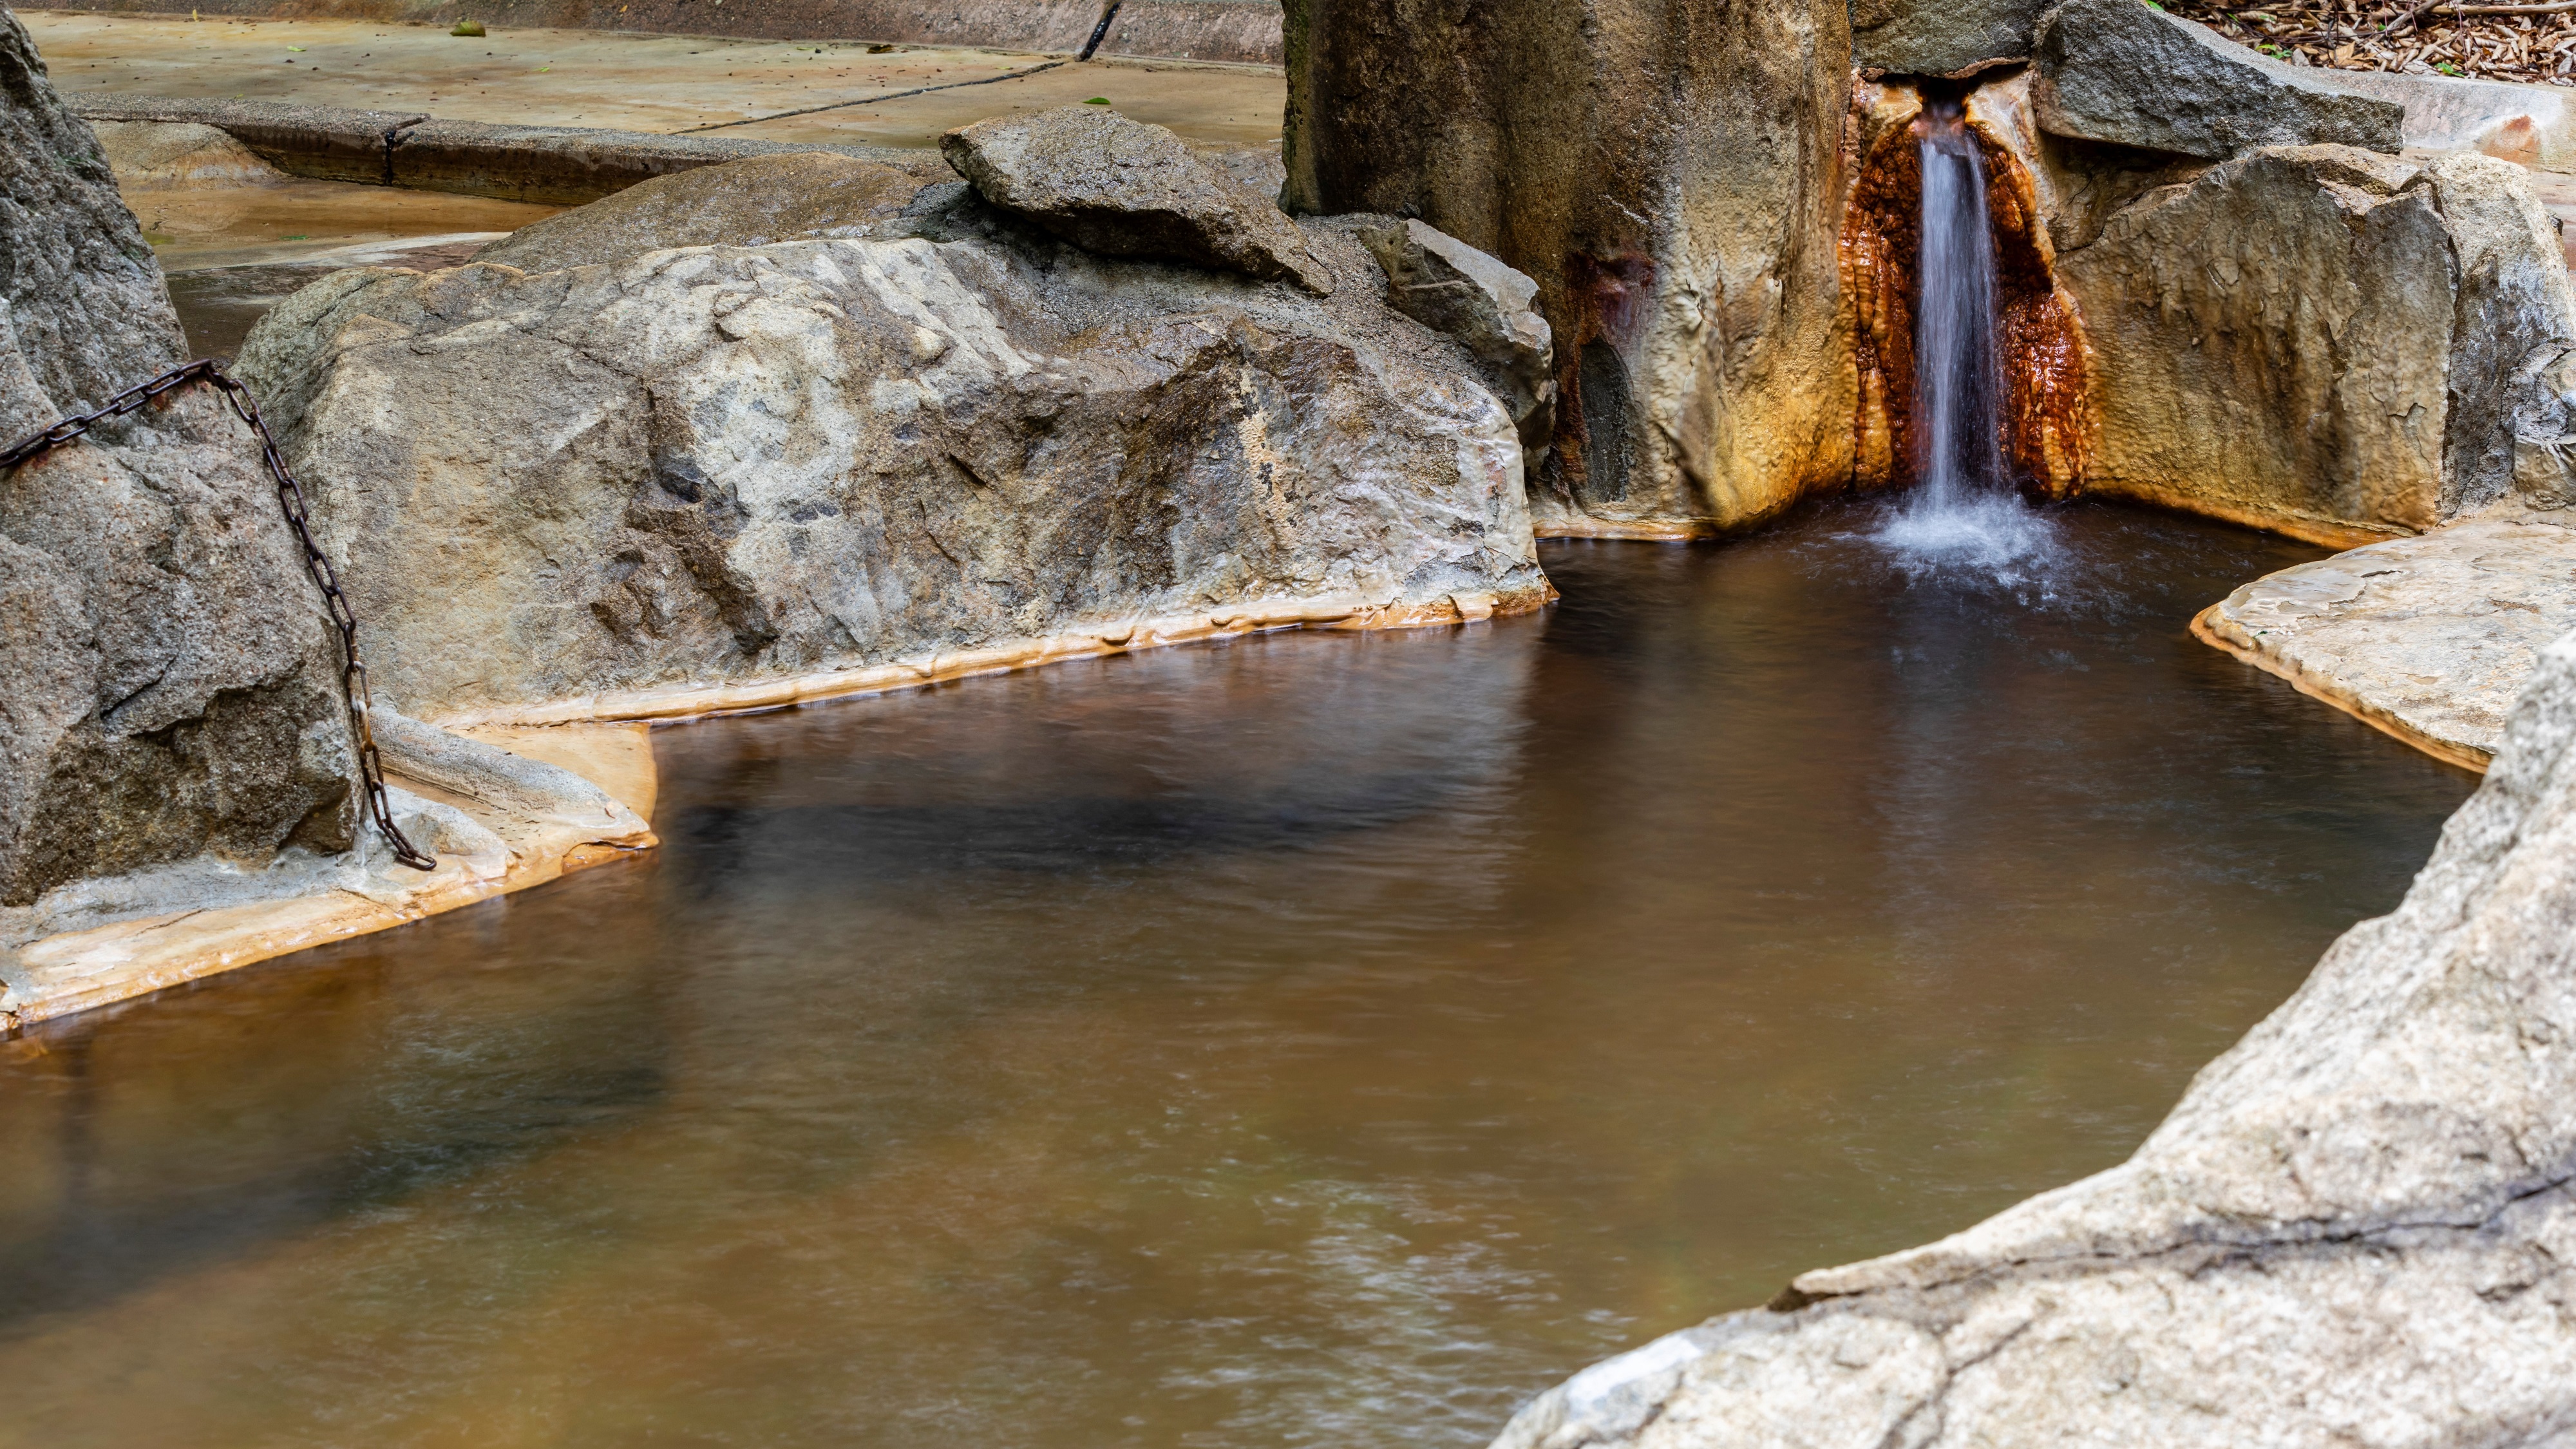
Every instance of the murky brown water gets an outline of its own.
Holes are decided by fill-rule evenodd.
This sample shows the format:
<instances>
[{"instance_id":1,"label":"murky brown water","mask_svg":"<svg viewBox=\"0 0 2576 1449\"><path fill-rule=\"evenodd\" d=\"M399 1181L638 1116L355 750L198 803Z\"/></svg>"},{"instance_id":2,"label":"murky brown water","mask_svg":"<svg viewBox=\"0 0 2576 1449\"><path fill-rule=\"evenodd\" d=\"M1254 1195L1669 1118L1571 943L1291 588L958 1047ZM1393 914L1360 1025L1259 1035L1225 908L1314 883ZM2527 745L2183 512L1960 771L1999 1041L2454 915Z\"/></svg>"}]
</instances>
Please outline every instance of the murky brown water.
<instances>
[{"instance_id":1,"label":"murky brown water","mask_svg":"<svg viewBox=\"0 0 2576 1449\"><path fill-rule=\"evenodd\" d=\"M2314 551L2206 525L2087 507L2060 520L2072 563L2010 587L1905 577L1832 510L1734 546L1552 545L1564 605L1543 617L1435 633L1267 636L661 732L660 856L0 1043L0 1445L193 1446L1471 1446L1522 1398L1596 1356L1771 1293L1794 1271L1916 1243L2125 1155L2202 1063L2285 995L2343 926L2391 904L2472 782L2185 638L2186 617L2236 583Z\"/></svg>"}]
</instances>

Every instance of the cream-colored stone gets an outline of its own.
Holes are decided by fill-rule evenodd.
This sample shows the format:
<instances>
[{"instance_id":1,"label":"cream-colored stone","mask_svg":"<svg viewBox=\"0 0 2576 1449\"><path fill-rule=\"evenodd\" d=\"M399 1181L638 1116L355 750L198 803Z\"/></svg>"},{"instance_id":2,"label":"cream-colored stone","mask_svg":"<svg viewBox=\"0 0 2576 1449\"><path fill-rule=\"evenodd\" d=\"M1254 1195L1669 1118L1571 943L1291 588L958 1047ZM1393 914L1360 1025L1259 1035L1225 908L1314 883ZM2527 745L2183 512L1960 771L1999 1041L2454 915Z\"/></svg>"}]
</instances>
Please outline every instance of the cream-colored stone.
<instances>
[{"instance_id":1,"label":"cream-colored stone","mask_svg":"<svg viewBox=\"0 0 2576 1449\"><path fill-rule=\"evenodd\" d=\"M459 730L460 734L523 757L562 768L595 784L640 818L650 821L658 792L658 774L653 753L650 726L639 722L531 727L495 725Z\"/></svg>"},{"instance_id":2,"label":"cream-colored stone","mask_svg":"<svg viewBox=\"0 0 2576 1449\"><path fill-rule=\"evenodd\" d=\"M233 187L281 185L287 178L226 132L202 124L104 121L92 124L121 191L220 186Z\"/></svg>"},{"instance_id":3,"label":"cream-colored stone","mask_svg":"<svg viewBox=\"0 0 2576 1449\"><path fill-rule=\"evenodd\" d=\"M2545 646L2576 629L2576 520L2539 514L2473 519L2417 537L2373 544L2250 582L2202 614L2194 626L2202 638L2441 758L2483 770L2501 739L2508 712Z\"/></svg>"}]
</instances>

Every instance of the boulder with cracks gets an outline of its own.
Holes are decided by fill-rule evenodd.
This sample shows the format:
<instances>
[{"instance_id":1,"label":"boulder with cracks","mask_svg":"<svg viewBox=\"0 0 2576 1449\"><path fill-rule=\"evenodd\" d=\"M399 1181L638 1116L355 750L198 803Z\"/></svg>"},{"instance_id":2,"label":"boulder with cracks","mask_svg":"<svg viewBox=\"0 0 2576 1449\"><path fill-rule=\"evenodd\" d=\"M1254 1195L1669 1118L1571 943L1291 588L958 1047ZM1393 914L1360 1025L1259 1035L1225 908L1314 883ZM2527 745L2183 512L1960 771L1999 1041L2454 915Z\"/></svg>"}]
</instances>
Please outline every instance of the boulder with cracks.
<instances>
[{"instance_id":1,"label":"boulder with cracks","mask_svg":"<svg viewBox=\"0 0 2576 1449\"><path fill-rule=\"evenodd\" d=\"M1537 289L1532 278L1418 220L1358 217L1343 222L1386 271L1389 305L1464 344L1483 366L1485 376L1511 412L1525 447L1534 451L1547 448L1554 426L1553 346L1549 324L1532 309Z\"/></svg>"},{"instance_id":2,"label":"boulder with cracks","mask_svg":"<svg viewBox=\"0 0 2576 1449\"><path fill-rule=\"evenodd\" d=\"M1460 346L1391 311L1367 284L1318 297L1293 283L1089 253L965 195L869 237L652 250L625 262L536 271L483 263L431 274L344 272L289 299L251 335L241 367L267 391L284 448L313 491L328 546L364 544L369 566L354 584L379 687L409 714L445 720L646 716L752 706L984 667L1284 623L1435 623L1536 606L1542 599L1512 421ZM1368 254L1331 228L1291 229L1300 247L1344 278L1376 279Z\"/></svg>"}]
</instances>

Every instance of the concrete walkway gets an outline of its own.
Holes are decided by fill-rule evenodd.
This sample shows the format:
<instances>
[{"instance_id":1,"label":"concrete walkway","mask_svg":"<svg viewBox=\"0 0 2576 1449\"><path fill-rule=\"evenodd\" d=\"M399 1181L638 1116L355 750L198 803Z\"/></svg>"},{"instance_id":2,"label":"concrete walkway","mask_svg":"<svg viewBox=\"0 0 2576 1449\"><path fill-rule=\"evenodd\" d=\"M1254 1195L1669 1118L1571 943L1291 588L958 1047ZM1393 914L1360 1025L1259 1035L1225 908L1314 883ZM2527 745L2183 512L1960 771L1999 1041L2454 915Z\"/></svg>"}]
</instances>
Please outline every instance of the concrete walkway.
<instances>
[{"instance_id":1,"label":"concrete walkway","mask_svg":"<svg viewBox=\"0 0 2576 1449\"><path fill-rule=\"evenodd\" d=\"M877 54L861 43L768 41L496 26L484 39L459 38L426 26L343 20L181 18L25 10L17 12L37 42L56 86L73 104L110 95L267 100L379 110L419 111L445 119L670 133L721 125L707 134L789 142L928 148L943 130L995 115L1106 98L1131 118L1166 126L1193 140L1230 147L1277 144L1285 81L1267 67L1123 60L1073 62L1034 53L903 47Z\"/></svg>"}]
</instances>

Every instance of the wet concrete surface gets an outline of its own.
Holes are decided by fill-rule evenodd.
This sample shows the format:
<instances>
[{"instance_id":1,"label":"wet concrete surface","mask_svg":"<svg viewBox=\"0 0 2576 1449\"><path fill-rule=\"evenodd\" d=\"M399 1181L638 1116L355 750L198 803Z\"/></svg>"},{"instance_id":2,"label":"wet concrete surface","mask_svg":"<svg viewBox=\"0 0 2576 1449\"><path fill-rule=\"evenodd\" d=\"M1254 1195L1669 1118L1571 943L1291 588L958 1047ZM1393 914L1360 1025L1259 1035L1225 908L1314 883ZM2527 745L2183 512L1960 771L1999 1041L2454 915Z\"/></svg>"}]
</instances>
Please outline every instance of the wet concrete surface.
<instances>
[{"instance_id":1,"label":"wet concrete surface","mask_svg":"<svg viewBox=\"0 0 2576 1449\"><path fill-rule=\"evenodd\" d=\"M865 43L795 42L493 26L488 36L464 39L427 26L349 20L179 18L32 10L17 12L37 42L57 87L72 101L114 95L273 100L358 108L417 110L444 119L676 132L710 126L757 139L927 148L947 129L990 116L1105 98L1130 117L1164 125L1193 140L1239 146L1277 143L1285 94L1281 73L1265 67L1113 60L1064 63L1023 79L998 79L1061 59L1036 54L910 47L873 54ZM879 99L969 81L993 82ZM836 110L767 120L822 105Z\"/></svg>"}]
</instances>

